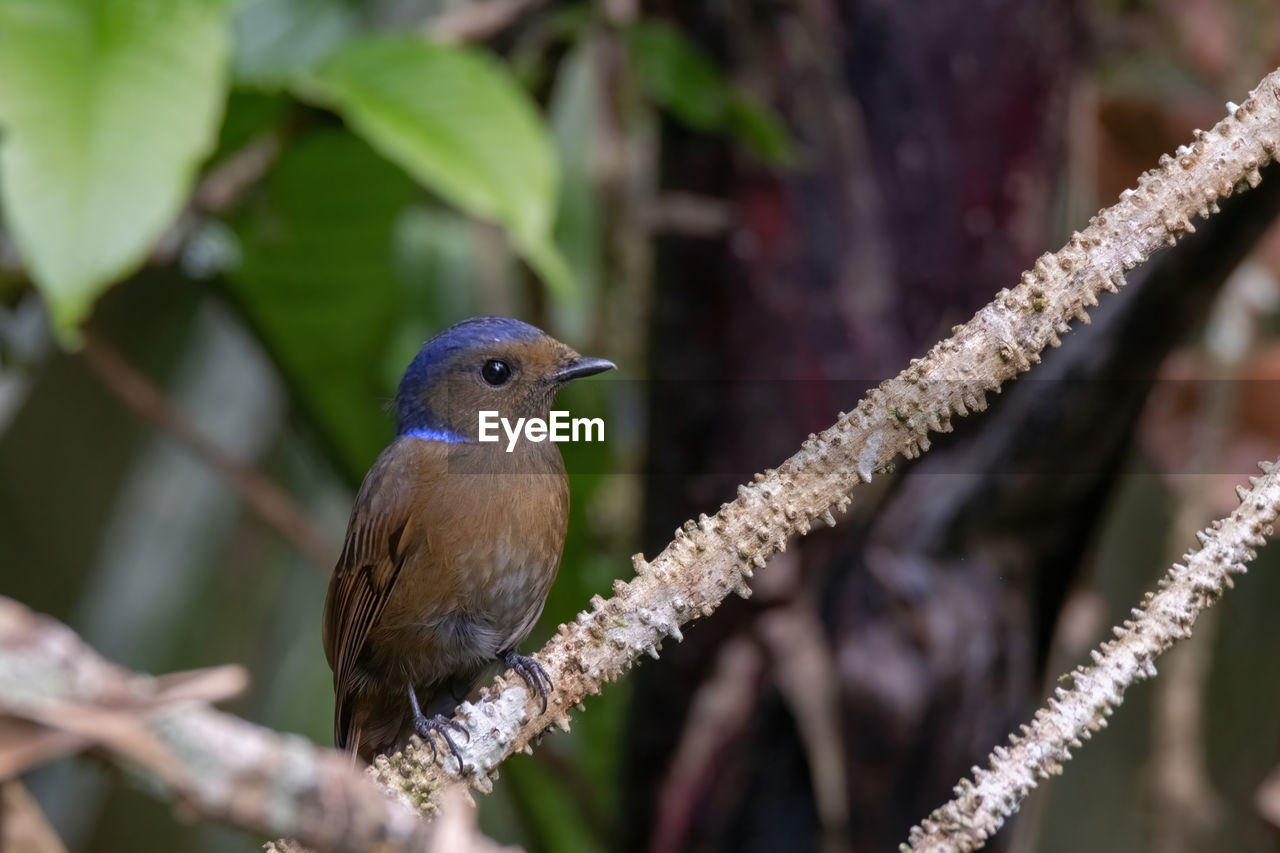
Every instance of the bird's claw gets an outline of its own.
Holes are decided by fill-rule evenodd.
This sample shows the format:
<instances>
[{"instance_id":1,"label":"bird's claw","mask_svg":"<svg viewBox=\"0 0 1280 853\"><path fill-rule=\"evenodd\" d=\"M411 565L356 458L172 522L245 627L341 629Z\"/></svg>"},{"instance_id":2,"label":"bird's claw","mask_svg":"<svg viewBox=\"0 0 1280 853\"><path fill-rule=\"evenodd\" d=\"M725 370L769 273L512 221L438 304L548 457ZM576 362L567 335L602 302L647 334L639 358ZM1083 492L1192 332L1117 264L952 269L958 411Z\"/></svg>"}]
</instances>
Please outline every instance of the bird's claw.
<instances>
[{"instance_id":1,"label":"bird's claw","mask_svg":"<svg viewBox=\"0 0 1280 853\"><path fill-rule=\"evenodd\" d=\"M549 692L555 688L546 670L532 657L519 654L513 650L508 650L502 654L503 663L523 679L530 689L537 693L541 701L541 713L545 713L547 709Z\"/></svg>"},{"instance_id":2,"label":"bird's claw","mask_svg":"<svg viewBox=\"0 0 1280 853\"><path fill-rule=\"evenodd\" d=\"M460 773L465 765L460 751L450 734L450 730L460 733L470 740L470 733L464 726L442 714L438 714L428 717L422 713L414 690L411 685L408 690L413 717L414 729L423 742L431 751L432 760L437 759L437 749L433 734L442 739L457 762Z\"/></svg>"}]
</instances>

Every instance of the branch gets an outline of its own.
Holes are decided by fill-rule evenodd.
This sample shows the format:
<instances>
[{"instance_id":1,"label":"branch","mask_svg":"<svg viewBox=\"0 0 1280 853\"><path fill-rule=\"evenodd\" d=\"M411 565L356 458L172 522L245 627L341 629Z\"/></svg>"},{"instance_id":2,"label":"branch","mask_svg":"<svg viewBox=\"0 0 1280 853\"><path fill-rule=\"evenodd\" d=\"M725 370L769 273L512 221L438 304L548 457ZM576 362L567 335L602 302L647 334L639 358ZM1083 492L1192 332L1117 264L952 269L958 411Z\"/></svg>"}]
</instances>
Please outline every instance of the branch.
<instances>
[{"instance_id":1,"label":"branch","mask_svg":"<svg viewBox=\"0 0 1280 853\"><path fill-rule=\"evenodd\" d=\"M472 0L460 5L452 7L429 20L426 25L426 32L437 40L449 43L482 41L495 35L514 23L519 17L543 4L544 0Z\"/></svg>"},{"instance_id":2,"label":"branch","mask_svg":"<svg viewBox=\"0 0 1280 853\"><path fill-rule=\"evenodd\" d=\"M1154 659L1189 634L1199 614L1233 585L1231 575L1244 572L1280 511L1280 465L1260 462L1264 477L1252 479L1253 489L1238 488L1241 504L1230 516L1196 535L1202 546L1185 554L1185 564L1174 563L1154 594L1149 592L1122 627L1114 629L1117 637L1091 653L1095 665L1071 672L1072 689L1059 688L1020 735L1010 735L1011 748L995 747L987 769L974 768L973 781L965 779L956 787L957 797L937 810L910 833L909 851L967 851L977 849L1012 815L1039 780L1062 772L1062 763L1071 758L1069 748L1077 748L1106 722L1130 684L1155 675Z\"/></svg>"},{"instance_id":3,"label":"branch","mask_svg":"<svg viewBox=\"0 0 1280 853\"><path fill-rule=\"evenodd\" d=\"M232 209L264 178L279 158L283 150L285 140L295 128L297 120L286 120L280 128L269 130L253 138L240 149L214 166L200 181L192 193L191 206L204 214L222 214Z\"/></svg>"},{"instance_id":4,"label":"branch","mask_svg":"<svg viewBox=\"0 0 1280 853\"><path fill-rule=\"evenodd\" d=\"M1112 207L1098 214L1057 253L1042 255L1016 288L1001 291L993 302L891 381L885 382L778 468L759 474L711 519L704 515L677 530L675 540L650 563L636 555L634 581L615 581L613 599L593 598L592 609L561 630L537 656L556 684L546 713L530 714L528 695L520 680L504 676L475 703L463 703L456 718L469 732L471 740L460 747L470 781L483 792L492 788L489 773L513 752L529 750L531 740L552 724L568 729L568 710L624 672L643 654L655 655L665 637L680 638L680 626L693 618L710 615L730 592L749 595L748 579L796 533L804 534L819 520L831 526L849 503L848 491L902 455L912 458L929 449L928 433L951 431L952 418L985 408L985 394L1037 363L1045 346L1058 346L1072 319L1085 322L1101 291L1115 292L1124 282L1124 273L1145 261L1157 249L1194 230L1191 218L1217 213L1217 199L1260 182L1259 170L1280 150L1280 71L1269 74L1247 100L1209 132L1197 131L1193 143L1167 155ZM438 792L460 771L455 760L446 756L448 771L412 745L404 753L377 759L372 772L383 784L425 809L433 808Z\"/></svg>"},{"instance_id":5,"label":"branch","mask_svg":"<svg viewBox=\"0 0 1280 853\"><path fill-rule=\"evenodd\" d=\"M66 849L36 802L26 790L21 781L14 777L0 783L0 841L0 850L16 853L66 853Z\"/></svg>"},{"instance_id":6,"label":"branch","mask_svg":"<svg viewBox=\"0 0 1280 853\"><path fill-rule=\"evenodd\" d=\"M193 237L210 218L227 213L242 201L268 174L279 158L286 140L296 128L298 120L288 116L278 127L267 130L215 165L204 175L193 191L186 209L152 248L149 260L152 265L167 265L179 258Z\"/></svg>"},{"instance_id":7,"label":"branch","mask_svg":"<svg viewBox=\"0 0 1280 853\"><path fill-rule=\"evenodd\" d=\"M206 707L205 703L239 691L245 675L237 666L155 679L126 672L101 658L67 627L0 596L0 779L62 752L94 746L191 812L270 835L289 835L318 850L423 850L439 835L457 831L454 825L425 824L406 804L388 798L354 767L349 755L315 747L301 737L279 734Z\"/></svg>"},{"instance_id":8,"label":"branch","mask_svg":"<svg viewBox=\"0 0 1280 853\"><path fill-rule=\"evenodd\" d=\"M89 365L115 397L139 418L174 439L221 476L256 514L308 559L316 568L327 573L331 568L337 549L327 536L286 492L257 470L235 458L204 434L143 375L136 370L103 338L92 328L86 326L81 329L84 355Z\"/></svg>"}]
</instances>

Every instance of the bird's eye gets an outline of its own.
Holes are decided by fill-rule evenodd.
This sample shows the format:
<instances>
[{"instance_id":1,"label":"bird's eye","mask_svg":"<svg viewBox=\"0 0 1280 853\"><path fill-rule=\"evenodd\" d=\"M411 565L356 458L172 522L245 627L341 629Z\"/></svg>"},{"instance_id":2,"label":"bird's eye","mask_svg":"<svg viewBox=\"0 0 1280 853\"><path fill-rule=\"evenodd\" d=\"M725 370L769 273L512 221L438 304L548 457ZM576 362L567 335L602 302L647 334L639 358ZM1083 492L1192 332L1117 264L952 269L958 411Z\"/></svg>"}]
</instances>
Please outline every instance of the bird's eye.
<instances>
[{"instance_id":1,"label":"bird's eye","mask_svg":"<svg viewBox=\"0 0 1280 853\"><path fill-rule=\"evenodd\" d=\"M512 371L508 363L504 361L495 359L490 359L481 367L481 375L485 382L492 386L500 386L506 383L510 379Z\"/></svg>"}]
</instances>

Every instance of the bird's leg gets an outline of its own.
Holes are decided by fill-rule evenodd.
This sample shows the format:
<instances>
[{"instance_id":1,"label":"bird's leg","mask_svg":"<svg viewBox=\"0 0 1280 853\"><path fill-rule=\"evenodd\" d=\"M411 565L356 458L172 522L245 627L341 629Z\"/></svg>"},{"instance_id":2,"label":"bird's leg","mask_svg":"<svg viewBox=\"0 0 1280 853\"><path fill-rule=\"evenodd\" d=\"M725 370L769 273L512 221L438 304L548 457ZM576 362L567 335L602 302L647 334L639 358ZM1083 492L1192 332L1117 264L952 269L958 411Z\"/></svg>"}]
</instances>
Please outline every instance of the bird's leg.
<instances>
[{"instance_id":1,"label":"bird's leg","mask_svg":"<svg viewBox=\"0 0 1280 853\"><path fill-rule=\"evenodd\" d=\"M526 683L530 689L537 693L541 700L541 712L545 712L547 708L547 701L549 692L554 686L549 676L543 667L532 657L519 654L513 649L507 649L499 655L504 664L518 674Z\"/></svg>"},{"instance_id":2,"label":"bird's leg","mask_svg":"<svg viewBox=\"0 0 1280 853\"><path fill-rule=\"evenodd\" d=\"M441 714L436 714L430 717L425 716L421 710L413 685L408 683L407 688L412 712L415 731L431 749L433 761L436 757L436 747L432 734L438 735L445 743L458 763L460 773L464 765L461 753L449 733L450 729L466 735L469 742L469 732L464 726Z\"/></svg>"}]
</instances>

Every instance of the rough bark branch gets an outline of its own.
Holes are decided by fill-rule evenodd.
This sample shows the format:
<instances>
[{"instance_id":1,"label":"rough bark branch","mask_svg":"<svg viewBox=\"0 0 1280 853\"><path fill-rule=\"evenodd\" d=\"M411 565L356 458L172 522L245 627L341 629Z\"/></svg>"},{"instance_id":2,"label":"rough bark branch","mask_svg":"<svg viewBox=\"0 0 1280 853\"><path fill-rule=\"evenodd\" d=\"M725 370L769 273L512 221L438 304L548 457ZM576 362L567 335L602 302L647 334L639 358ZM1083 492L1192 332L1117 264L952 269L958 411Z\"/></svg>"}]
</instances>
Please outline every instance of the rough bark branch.
<instances>
[{"instance_id":1,"label":"rough bark branch","mask_svg":"<svg viewBox=\"0 0 1280 853\"><path fill-rule=\"evenodd\" d=\"M131 674L104 660L67 627L0 596L0 779L59 753L93 747L145 779L150 789L161 791L189 812L266 834L293 836L312 848L325 851L425 850L438 832L403 804L387 797L356 768L348 755L313 745L301 737L280 734L208 708L206 703L238 691L245 682L239 667L157 678Z\"/></svg>"},{"instance_id":2,"label":"rough bark branch","mask_svg":"<svg viewBox=\"0 0 1280 853\"><path fill-rule=\"evenodd\" d=\"M1072 688L1057 688L1053 697L1018 734L1010 735L1011 747L996 746L987 769L973 768L973 779L963 779L956 789L957 797L933 812L920 826L912 829L907 850L952 853L977 849L1014 813L1038 781L1062 772L1062 765L1093 733L1104 726L1130 684L1156 675L1154 659L1190 634L1197 617L1233 585L1231 575L1243 572L1269 534L1280 506L1280 465L1260 462L1264 477L1252 479L1253 489L1237 488L1242 503L1231 515L1197 534L1201 547L1188 552L1163 578L1156 593L1148 592L1131 619L1115 629L1116 638L1090 653L1095 665L1071 672Z\"/></svg>"},{"instance_id":3,"label":"rough bark branch","mask_svg":"<svg viewBox=\"0 0 1280 853\"><path fill-rule=\"evenodd\" d=\"M1191 143L1166 156L1113 206L1099 213L1058 252L1041 256L1016 288L999 291L994 301L892 380L886 381L823 433L811 436L794 456L739 488L738 497L710 518L704 515L678 529L674 541L650 563L636 555L632 582L615 581L613 598L595 598L573 625L564 625L537 656L556 684L546 713L535 713L523 684L505 673L476 703L463 703L456 718L472 736L461 748L466 777L483 792L491 789L490 773L511 753L529 750L531 741L552 724L568 729L570 709L627 670L643 654L655 655L666 637L680 638L680 626L693 618L710 615L731 592L749 596L748 580L796 533L805 534L818 521L831 525L849 503L848 490L889 465L900 454L911 458L929 449L928 433L952 430L952 418L985 409L985 394L1037 363L1045 346L1058 346L1072 319L1085 322L1101 291L1115 292L1124 282L1124 273L1193 228L1192 218L1217 213L1217 199L1260 182L1259 170L1280 151L1280 73L1266 76L1248 99L1208 132L1197 131ZM371 771L381 783L419 809L432 810L438 792L460 775L456 760L446 756L447 767L432 762L426 751L410 746L404 753L378 758Z\"/></svg>"}]
</instances>

